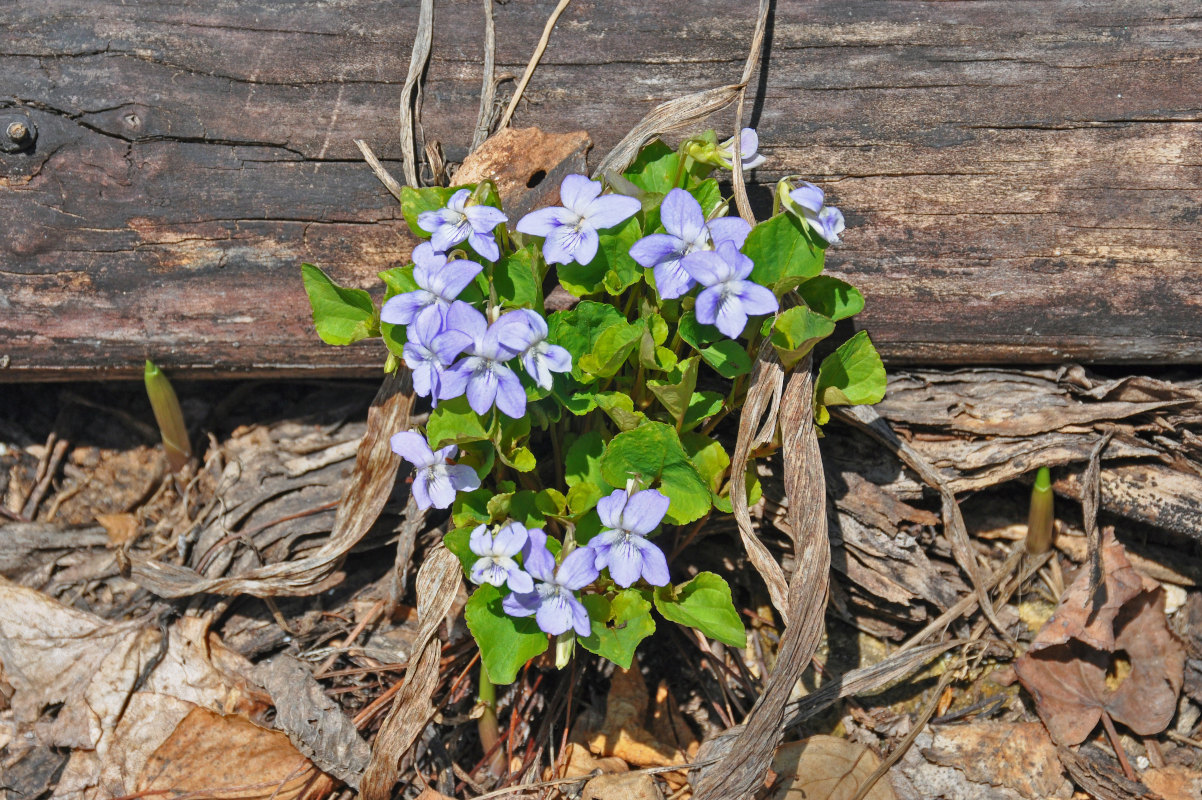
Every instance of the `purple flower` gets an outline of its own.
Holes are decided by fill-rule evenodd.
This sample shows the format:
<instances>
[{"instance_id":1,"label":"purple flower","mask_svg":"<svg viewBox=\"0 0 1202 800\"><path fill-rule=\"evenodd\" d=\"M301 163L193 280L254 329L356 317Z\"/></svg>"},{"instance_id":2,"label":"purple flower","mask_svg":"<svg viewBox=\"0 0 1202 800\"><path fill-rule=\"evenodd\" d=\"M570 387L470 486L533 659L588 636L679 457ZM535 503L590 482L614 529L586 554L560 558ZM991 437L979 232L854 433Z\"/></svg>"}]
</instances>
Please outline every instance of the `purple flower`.
<instances>
[{"instance_id":1,"label":"purple flower","mask_svg":"<svg viewBox=\"0 0 1202 800\"><path fill-rule=\"evenodd\" d=\"M522 571L513 559L528 543L527 530L521 523L514 521L502 527L494 534L489 534L487 525L479 525L470 534L469 545L472 552L480 557L472 567L470 579L477 585L487 583L498 587L507 583L512 592L527 593L533 591L533 580L527 573Z\"/></svg>"},{"instance_id":2,"label":"purple flower","mask_svg":"<svg viewBox=\"0 0 1202 800\"><path fill-rule=\"evenodd\" d=\"M485 205L466 205L471 192L468 188L453 193L445 208L434 211L426 211L418 215L417 222L420 228L432 234L431 243L436 251L444 252L466 240L479 255L491 261L496 261L500 255L493 231L497 225L507 222L507 217L501 210Z\"/></svg>"},{"instance_id":3,"label":"purple flower","mask_svg":"<svg viewBox=\"0 0 1202 800\"><path fill-rule=\"evenodd\" d=\"M798 205L805 220L824 240L831 244L839 243L839 235L845 228L845 222L842 214L838 208L833 206L824 206L824 191L813 183L803 181L801 185L789 192L789 199Z\"/></svg>"},{"instance_id":4,"label":"purple flower","mask_svg":"<svg viewBox=\"0 0 1202 800\"><path fill-rule=\"evenodd\" d=\"M750 225L738 217L722 217L707 223L700 205L690 193L682 189L673 189L665 196L660 209L661 221L667 233L649 235L636 242L630 249L630 256L644 268L653 268L657 290L662 298L671 299L684 295L695 285L695 281L680 265L681 259L692 252L709 249L724 241L731 241L740 249L750 231Z\"/></svg>"},{"instance_id":5,"label":"purple flower","mask_svg":"<svg viewBox=\"0 0 1202 800\"><path fill-rule=\"evenodd\" d=\"M547 535L540 527L527 530L527 540L521 551L523 563L528 571L539 574L549 574L555 571L555 557L546 546Z\"/></svg>"},{"instance_id":6,"label":"purple flower","mask_svg":"<svg viewBox=\"0 0 1202 800\"><path fill-rule=\"evenodd\" d=\"M819 187L811 182L803 181L801 185L789 192L789 198L799 205L805 212L809 212L807 217L811 214L816 217L823 207L824 203L824 191Z\"/></svg>"},{"instance_id":7,"label":"purple flower","mask_svg":"<svg viewBox=\"0 0 1202 800\"><path fill-rule=\"evenodd\" d=\"M433 507L443 509L451 506L458 491L473 491L480 487L480 481L474 470L469 466L448 464L447 460L457 455L457 447L453 444L433 452L422 435L415 431L405 431L394 434L390 440L391 449L416 467L412 488L412 494L419 508L426 509Z\"/></svg>"},{"instance_id":8,"label":"purple flower","mask_svg":"<svg viewBox=\"0 0 1202 800\"><path fill-rule=\"evenodd\" d=\"M654 586L665 586L671 581L664 552L645 538L661 522L669 507L670 499L656 490L643 490L628 496L626 490L618 490L597 502L597 510L604 529L588 543L595 554L595 565L598 570L608 567L611 577L617 585L624 588L633 584L641 577Z\"/></svg>"},{"instance_id":9,"label":"purple flower","mask_svg":"<svg viewBox=\"0 0 1202 800\"><path fill-rule=\"evenodd\" d=\"M820 236L830 244L836 244L840 242L839 235L845 228L844 218L840 210L833 206L825 206L812 224L816 227Z\"/></svg>"},{"instance_id":10,"label":"purple flower","mask_svg":"<svg viewBox=\"0 0 1202 800\"><path fill-rule=\"evenodd\" d=\"M499 319L497 324L502 326L501 337L502 344L518 352L522 365L538 386L548 390L552 387L552 372L569 372L572 368L572 355L563 347L551 344L546 339L548 335L548 325L544 318L536 312L528 309L519 309L508 313Z\"/></svg>"},{"instance_id":11,"label":"purple flower","mask_svg":"<svg viewBox=\"0 0 1202 800\"><path fill-rule=\"evenodd\" d=\"M595 556L591 548L583 547L572 551L554 573L539 559L526 562L526 567L537 581L532 592L509 594L502 602L503 610L512 617L535 616L539 628L546 633L557 636L573 628L580 637L591 633L591 624L586 609L574 593L597 579L599 572L594 565Z\"/></svg>"},{"instance_id":12,"label":"purple flower","mask_svg":"<svg viewBox=\"0 0 1202 800\"><path fill-rule=\"evenodd\" d=\"M413 274L419 289L394 296L385 303L381 311L381 321L393 324L410 325L426 308L437 307L443 316L465 287L483 270L480 264L465 260L447 260L445 254L435 251L430 242L424 242L415 248L412 255L415 265Z\"/></svg>"},{"instance_id":13,"label":"purple flower","mask_svg":"<svg viewBox=\"0 0 1202 800\"><path fill-rule=\"evenodd\" d=\"M524 415L526 406L526 394L516 373L505 363L515 357L526 345L511 347L501 339L512 333L512 324L505 321L508 314L489 326L481 313L471 308L472 314L464 314L455 327L470 336L472 343L467 349L468 354L441 375L442 387L439 399L450 399L466 393L470 407L478 414L485 415L494 405L509 417L517 419Z\"/></svg>"},{"instance_id":14,"label":"purple flower","mask_svg":"<svg viewBox=\"0 0 1202 800\"><path fill-rule=\"evenodd\" d=\"M765 157L758 154L758 136L755 130L751 128L743 128L740 135L740 147L743 170L752 169L767 161ZM724 159L726 168L731 169L734 156L734 138L732 137L718 145L718 153Z\"/></svg>"},{"instance_id":15,"label":"purple flower","mask_svg":"<svg viewBox=\"0 0 1202 800\"><path fill-rule=\"evenodd\" d=\"M635 198L612 194L601 196L602 184L581 175L572 174L565 177L561 185L560 195L563 205L538 210L524 216L515 227L518 231L530 235L544 237L543 254L547 264L566 264L574 261L582 265L588 265L596 255L599 244L598 231L613 227L631 217L641 209L641 202Z\"/></svg>"},{"instance_id":16,"label":"purple flower","mask_svg":"<svg viewBox=\"0 0 1202 800\"><path fill-rule=\"evenodd\" d=\"M737 339L746 325L748 316L772 313L780 307L772 291L747 280L754 266L750 258L740 253L731 241L720 243L716 251L696 251L682 260L682 266L697 282L706 287L697 297L695 312L697 320L705 324L713 324L728 337Z\"/></svg>"},{"instance_id":17,"label":"purple flower","mask_svg":"<svg viewBox=\"0 0 1202 800\"><path fill-rule=\"evenodd\" d=\"M403 358L406 365L412 370L414 391L420 396L430 396L436 404L441 392L441 377L456 357L472 344L472 337L458 329L458 320L476 310L461 301L454 301L444 319L437 308L427 308L407 329L407 340L403 348Z\"/></svg>"}]
</instances>

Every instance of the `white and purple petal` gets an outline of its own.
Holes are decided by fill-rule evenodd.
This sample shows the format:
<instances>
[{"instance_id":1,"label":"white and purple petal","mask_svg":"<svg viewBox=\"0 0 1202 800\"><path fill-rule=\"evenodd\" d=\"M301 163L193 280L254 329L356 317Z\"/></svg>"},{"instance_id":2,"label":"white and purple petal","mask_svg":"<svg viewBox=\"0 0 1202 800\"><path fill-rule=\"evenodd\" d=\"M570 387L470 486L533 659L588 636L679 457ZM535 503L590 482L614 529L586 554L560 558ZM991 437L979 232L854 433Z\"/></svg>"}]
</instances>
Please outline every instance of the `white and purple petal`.
<instances>
[{"instance_id":1,"label":"white and purple petal","mask_svg":"<svg viewBox=\"0 0 1202 800\"><path fill-rule=\"evenodd\" d=\"M621 513L621 527L625 530L644 536L654 530L660 523L667 512L670 502L669 498L657 490L649 489L633 493L627 501Z\"/></svg>"},{"instance_id":2,"label":"white and purple petal","mask_svg":"<svg viewBox=\"0 0 1202 800\"><path fill-rule=\"evenodd\" d=\"M542 237L547 237L554 231L563 226L570 226L579 221L579 215L570 211L565 208L556 206L542 209L527 214L517 223L516 230L525 234Z\"/></svg>"},{"instance_id":3,"label":"white and purple petal","mask_svg":"<svg viewBox=\"0 0 1202 800\"><path fill-rule=\"evenodd\" d=\"M403 431L395 434L390 438L390 444L392 451L419 469L433 465L437 460L424 436L415 431Z\"/></svg>"},{"instance_id":4,"label":"white and purple petal","mask_svg":"<svg viewBox=\"0 0 1202 800\"><path fill-rule=\"evenodd\" d=\"M668 233L676 237L686 244L704 245L706 233L705 216L699 203L688 191L677 188L670 191L664 198L660 207L661 222Z\"/></svg>"},{"instance_id":5,"label":"white and purple petal","mask_svg":"<svg viewBox=\"0 0 1202 800\"><path fill-rule=\"evenodd\" d=\"M641 209L641 203L638 199L623 195L612 194L598 197L589 204L582 216L586 225L595 230L604 230L618 225L631 217Z\"/></svg>"}]
</instances>

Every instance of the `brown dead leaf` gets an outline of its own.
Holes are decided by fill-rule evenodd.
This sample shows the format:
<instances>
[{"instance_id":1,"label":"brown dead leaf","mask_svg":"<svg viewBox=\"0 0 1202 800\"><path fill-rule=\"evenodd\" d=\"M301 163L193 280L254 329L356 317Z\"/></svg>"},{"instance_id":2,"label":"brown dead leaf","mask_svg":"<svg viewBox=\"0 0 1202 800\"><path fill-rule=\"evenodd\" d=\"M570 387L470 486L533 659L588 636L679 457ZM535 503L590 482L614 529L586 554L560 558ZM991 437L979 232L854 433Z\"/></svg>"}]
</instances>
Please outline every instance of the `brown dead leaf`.
<instances>
[{"instance_id":1,"label":"brown dead leaf","mask_svg":"<svg viewBox=\"0 0 1202 800\"><path fill-rule=\"evenodd\" d=\"M454 800L430 787L426 787L417 797L416 800Z\"/></svg>"},{"instance_id":2,"label":"brown dead leaf","mask_svg":"<svg viewBox=\"0 0 1202 800\"><path fill-rule=\"evenodd\" d=\"M593 774L598 769L604 774L612 774L629 772L629 768L625 761L616 757L595 757L584 746L570 741L565 750L565 759L561 777L569 778L578 777L586 777Z\"/></svg>"},{"instance_id":3,"label":"brown dead leaf","mask_svg":"<svg viewBox=\"0 0 1202 800\"><path fill-rule=\"evenodd\" d=\"M1024 687L1034 696L1038 713L1057 744L1076 745L1085 740L1105 713L1141 736L1160 733L1172 719L1183 680L1185 655L1183 646L1169 630L1164 612L1164 592L1158 585L1135 572L1111 531L1107 531L1102 550L1103 581L1098 591L1096 608L1091 612L1088 569L1082 569L1061 600L1060 606L1037 636L1028 652L1015 662L1015 670ZM1107 685L1107 670L1129 664L1130 672L1116 687Z\"/></svg>"},{"instance_id":4,"label":"brown dead leaf","mask_svg":"<svg viewBox=\"0 0 1202 800\"><path fill-rule=\"evenodd\" d=\"M118 514L100 514L96 516L96 520L105 530L108 535L110 546L118 547L136 538L139 531L139 525L136 515L129 513L120 513Z\"/></svg>"},{"instance_id":5,"label":"brown dead leaf","mask_svg":"<svg viewBox=\"0 0 1202 800\"><path fill-rule=\"evenodd\" d=\"M663 796L649 774L613 774L598 776L586 782L580 800L663 800Z\"/></svg>"},{"instance_id":6,"label":"brown dead leaf","mask_svg":"<svg viewBox=\"0 0 1202 800\"><path fill-rule=\"evenodd\" d=\"M1140 777L1142 782L1151 790L1166 800L1199 800L1202 796L1202 773L1179 765L1159 768L1151 768L1143 772Z\"/></svg>"},{"instance_id":7,"label":"brown dead leaf","mask_svg":"<svg viewBox=\"0 0 1202 800\"><path fill-rule=\"evenodd\" d=\"M776 786L769 796L770 800L852 800L866 780L880 764L879 758L865 746L844 739L822 735L816 735L804 740L783 744L777 750L772 762L772 769L778 776ZM865 800L897 800L888 780L879 780L866 795Z\"/></svg>"},{"instance_id":8,"label":"brown dead leaf","mask_svg":"<svg viewBox=\"0 0 1202 800\"><path fill-rule=\"evenodd\" d=\"M114 623L63 605L41 593L0 580L0 661L13 688L13 715L19 731L34 733L37 743L73 751L56 788L54 798L79 798L127 794L151 753L168 739L181 721L197 706L219 713L252 713L264 708L259 694L240 678L250 672L250 664L208 634L202 619L184 617L165 630L145 618ZM43 719L43 709L62 705L53 721Z\"/></svg>"},{"instance_id":9,"label":"brown dead leaf","mask_svg":"<svg viewBox=\"0 0 1202 800\"><path fill-rule=\"evenodd\" d=\"M291 800L321 776L312 763L296 750L283 733L260 728L242 716L226 716L201 708L194 708L146 761L137 782L136 792L185 793L204 790L206 798L217 800L255 800L272 797L276 800Z\"/></svg>"},{"instance_id":10,"label":"brown dead leaf","mask_svg":"<svg viewBox=\"0 0 1202 800\"><path fill-rule=\"evenodd\" d=\"M930 747L922 749L922 755L937 765L960 768L971 781L1005 787L1016 791L1029 800L1047 800L1071 797L1072 785L1059 761L1056 747L1040 723L980 722L966 725L932 726L933 741Z\"/></svg>"},{"instance_id":11,"label":"brown dead leaf","mask_svg":"<svg viewBox=\"0 0 1202 800\"><path fill-rule=\"evenodd\" d=\"M644 727L649 703L649 695L641 673L636 665L628 670L615 670L608 695L605 720L599 731L590 738L588 745L593 754L616 757L636 767L651 767L668 766L686 763L685 754L678 748L660 741Z\"/></svg>"}]
</instances>

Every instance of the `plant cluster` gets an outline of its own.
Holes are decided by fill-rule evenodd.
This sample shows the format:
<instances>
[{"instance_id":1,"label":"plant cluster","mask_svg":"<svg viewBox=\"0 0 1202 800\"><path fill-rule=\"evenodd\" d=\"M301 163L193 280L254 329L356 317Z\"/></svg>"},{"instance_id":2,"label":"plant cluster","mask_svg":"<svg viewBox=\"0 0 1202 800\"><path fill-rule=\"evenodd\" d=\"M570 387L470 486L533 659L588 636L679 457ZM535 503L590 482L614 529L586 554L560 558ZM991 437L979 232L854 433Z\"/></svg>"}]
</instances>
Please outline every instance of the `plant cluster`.
<instances>
[{"instance_id":1,"label":"plant cluster","mask_svg":"<svg viewBox=\"0 0 1202 800\"><path fill-rule=\"evenodd\" d=\"M714 170L731 168L733 141L719 142L711 130L672 149L653 141L621 175L565 177L560 188L561 205L534 211L512 224L491 182L455 188L402 188L402 213L413 233L427 239L412 252L412 264L382 272L386 299L379 311L366 291L338 286L312 264L302 267L317 330L323 341L340 346L378 335L388 348L388 371L403 363L412 371L414 392L429 399L432 409L423 430L400 431L391 439L394 452L414 466L412 497L423 508L449 509L451 524L444 540L476 587L464 612L492 683L510 683L523 665L555 644L557 665L565 663L575 644L627 668L639 643L656 629L651 611L734 647L745 644L745 631L724 578L705 571L673 586L669 558L658 542L663 526L699 526L712 512L731 513L730 482L744 480L751 503L761 494L753 463L733 475L730 456L715 433L721 421L741 408L755 357L767 340L787 370L797 365L843 320L861 311L864 299L854 287L822 273L827 245L837 243L845 221L816 185L791 177L777 183L772 217L754 226L729 212ZM884 368L866 333L859 332L822 360L815 382L815 416L823 425L830 405L877 402L884 393ZM544 302L557 283L578 301L548 314ZM761 163L754 131L743 131L743 167Z\"/></svg>"}]
</instances>

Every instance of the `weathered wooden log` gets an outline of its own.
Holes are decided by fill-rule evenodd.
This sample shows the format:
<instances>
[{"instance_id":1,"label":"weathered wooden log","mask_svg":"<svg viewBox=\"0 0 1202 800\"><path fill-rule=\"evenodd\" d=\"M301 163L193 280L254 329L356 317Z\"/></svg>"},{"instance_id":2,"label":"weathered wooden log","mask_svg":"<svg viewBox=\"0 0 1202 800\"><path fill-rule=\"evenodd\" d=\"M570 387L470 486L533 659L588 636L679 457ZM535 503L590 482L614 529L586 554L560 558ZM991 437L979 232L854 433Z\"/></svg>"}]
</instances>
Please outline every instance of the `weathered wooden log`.
<instances>
[{"instance_id":1,"label":"weathered wooden log","mask_svg":"<svg viewBox=\"0 0 1202 800\"><path fill-rule=\"evenodd\" d=\"M797 172L821 183L849 217L845 245L830 252L831 268L864 288L870 304L857 323L869 329L885 357L895 362L1202 362L1202 214L1202 77L1195 48L1202 22L1193 0L1015 3L925 3L857 0L837 4L778 3L768 33L768 48L748 106L769 161L750 178L760 212L779 176ZM144 357L193 375L256 373L350 374L376 368L378 347L326 348L312 335L297 265L312 260L351 285L374 286L377 271L402 263L413 243L394 203L363 163L351 140L364 137L387 162L397 158L396 109L417 19L417 2L174 4L54 0L7 7L0 29L0 140L16 121L30 131L0 154L0 379L137 375ZM603 154L656 102L738 79L754 20L754 3L573 3L561 18L514 122L560 132L587 128ZM447 0L436 5L433 54L425 85L421 132L461 160L476 121L484 20L478 0ZM496 6L498 72L520 73L554 3L542 0Z\"/></svg>"}]
</instances>

